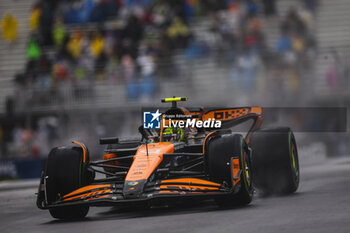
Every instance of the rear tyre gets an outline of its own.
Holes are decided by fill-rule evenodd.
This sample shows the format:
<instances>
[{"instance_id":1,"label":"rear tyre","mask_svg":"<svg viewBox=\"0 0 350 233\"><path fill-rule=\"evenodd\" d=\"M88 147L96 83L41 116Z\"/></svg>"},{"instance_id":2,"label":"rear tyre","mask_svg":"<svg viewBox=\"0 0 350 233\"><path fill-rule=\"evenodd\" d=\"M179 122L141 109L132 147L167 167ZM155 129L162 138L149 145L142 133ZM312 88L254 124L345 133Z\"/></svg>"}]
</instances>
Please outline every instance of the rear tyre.
<instances>
[{"instance_id":1,"label":"rear tyre","mask_svg":"<svg viewBox=\"0 0 350 233\"><path fill-rule=\"evenodd\" d=\"M54 148L49 154L46 165L45 171L46 183L46 187L48 203L51 204L58 200L61 197L75 190L84 185L91 183L93 179L93 175L86 169L86 166L83 162L83 154L80 148L73 147L73 148L60 147L58 148ZM49 209L50 214L55 218L60 219L75 219L84 218L87 214L90 206L67 206L65 207L56 207Z\"/></svg>"},{"instance_id":2,"label":"rear tyre","mask_svg":"<svg viewBox=\"0 0 350 233\"><path fill-rule=\"evenodd\" d=\"M255 177L254 182L254 186L261 191L263 195L277 194L284 195L294 193L297 189L299 185L299 179L300 179L298 155L296 143L294 135L290 128L286 127L278 127L280 128L269 129L265 129L254 132L252 135L250 143L253 152L252 159L253 170Z\"/></svg>"},{"instance_id":3,"label":"rear tyre","mask_svg":"<svg viewBox=\"0 0 350 233\"><path fill-rule=\"evenodd\" d=\"M242 135L235 134L237 135L223 135L212 139L208 144L207 163L209 175L214 182L227 184L231 187L233 186L232 181L232 166L231 162L234 157L239 158L241 172L240 181L236 185L239 191L236 191L231 194L215 198L216 203L220 206L224 206L228 207L245 205L251 203L253 194L252 181L252 176L249 150Z\"/></svg>"}]
</instances>

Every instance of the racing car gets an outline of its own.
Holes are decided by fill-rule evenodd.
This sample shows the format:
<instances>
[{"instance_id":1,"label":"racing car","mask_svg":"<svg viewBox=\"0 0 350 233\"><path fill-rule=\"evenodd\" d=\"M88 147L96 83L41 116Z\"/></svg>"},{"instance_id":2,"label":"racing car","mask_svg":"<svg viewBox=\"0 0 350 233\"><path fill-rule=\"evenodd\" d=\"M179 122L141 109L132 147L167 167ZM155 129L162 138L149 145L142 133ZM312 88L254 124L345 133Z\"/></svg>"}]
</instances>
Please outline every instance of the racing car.
<instances>
[{"instance_id":1,"label":"racing car","mask_svg":"<svg viewBox=\"0 0 350 233\"><path fill-rule=\"evenodd\" d=\"M247 107L208 109L201 108L195 109L188 109L178 106L178 101L188 101L186 97L163 98L160 102L173 104L164 113L160 114L163 122L158 129L149 129L143 126L139 126L140 140L126 140L115 137L100 139L100 143L106 146L102 160L91 161L88 148L82 142L74 141L72 145L53 148L50 152L41 176L37 199L37 206L41 209L48 209L52 217L59 219L72 219L83 218L87 215L90 206L134 205L141 204L153 205L159 202L168 202L186 199L214 199L217 204L225 207L246 205L250 203L255 189L265 194L291 194L297 190L299 183L299 166L296 140L290 128L282 127L262 129L263 116L261 107ZM188 127L164 127L165 123L171 120L176 122L182 119L168 119L167 116L185 116L190 117L192 122L203 121L214 119L221 122L220 128L211 127L203 128L193 124ZM249 121L253 122L244 136L232 130L236 126Z\"/></svg>"}]
</instances>

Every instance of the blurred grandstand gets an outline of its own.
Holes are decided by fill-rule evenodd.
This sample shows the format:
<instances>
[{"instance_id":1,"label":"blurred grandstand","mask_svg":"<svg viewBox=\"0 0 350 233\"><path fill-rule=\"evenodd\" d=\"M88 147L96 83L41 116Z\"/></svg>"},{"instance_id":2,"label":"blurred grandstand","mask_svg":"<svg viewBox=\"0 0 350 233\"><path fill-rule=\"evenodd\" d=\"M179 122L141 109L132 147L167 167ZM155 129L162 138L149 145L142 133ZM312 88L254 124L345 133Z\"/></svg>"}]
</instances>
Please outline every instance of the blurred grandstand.
<instances>
[{"instance_id":1,"label":"blurred grandstand","mask_svg":"<svg viewBox=\"0 0 350 233\"><path fill-rule=\"evenodd\" d=\"M0 10L2 37L0 41L0 107L2 115L0 125L1 157L45 157L49 149L53 146L68 142L71 137L85 140L93 152L99 149L96 138L106 136L134 136L140 123L139 114L141 106L152 106L165 96L189 96L193 106L227 106L260 105L264 107L347 106L349 101L350 75L350 23L350 5L347 0L322 1L318 0L187 0L80 0L72 1L0 0ZM345 134L320 135L323 140L330 143L347 138ZM348 153L350 149L346 146L340 151L333 149L331 153L341 154Z\"/></svg>"}]
</instances>

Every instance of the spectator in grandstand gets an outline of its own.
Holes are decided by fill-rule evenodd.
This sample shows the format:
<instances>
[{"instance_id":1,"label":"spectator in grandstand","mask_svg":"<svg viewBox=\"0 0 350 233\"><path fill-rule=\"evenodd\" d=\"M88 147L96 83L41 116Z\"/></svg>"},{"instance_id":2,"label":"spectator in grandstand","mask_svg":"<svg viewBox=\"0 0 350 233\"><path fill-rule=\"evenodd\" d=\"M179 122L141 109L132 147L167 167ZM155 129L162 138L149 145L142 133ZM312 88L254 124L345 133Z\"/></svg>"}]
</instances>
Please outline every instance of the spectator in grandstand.
<instances>
[{"instance_id":1,"label":"spectator in grandstand","mask_svg":"<svg viewBox=\"0 0 350 233\"><path fill-rule=\"evenodd\" d=\"M108 7L105 1L98 1L96 5L91 11L90 16L90 22L101 22L105 21L108 15L107 13Z\"/></svg>"},{"instance_id":2,"label":"spectator in grandstand","mask_svg":"<svg viewBox=\"0 0 350 233\"><path fill-rule=\"evenodd\" d=\"M288 12L286 17L282 20L280 27L282 32L284 33L288 33L295 34L302 36L306 36L307 29L305 24L300 17L297 12L294 8L290 8Z\"/></svg>"},{"instance_id":3,"label":"spectator in grandstand","mask_svg":"<svg viewBox=\"0 0 350 233\"><path fill-rule=\"evenodd\" d=\"M284 33L280 37L277 42L276 47L277 52L281 53L282 54L288 52L292 50L292 40L288 34Z\"/></svg>"},{"instance_id":4,"label":"spectator in grandstand","mask_svg":"<svg viewBox=\"0 0 350 233\"><path fill-rule=\"evenodd\" d=\"M11 151L12 157L22 158L31 157L38 157L40 153L39 147L36 145L34 143L36 139L36 134L34 130L28 127L17 126L14 130L13 142L11 146Z\"/></svg>"},{"instance_id":5,"label":"spectator in grandstand","mask_svg":"<svg viewBox=\"0 0 350 233\"><path fill-rule=\"evenodd\" d=\"M62 47L64 40L67 34L65 27L62 21L58 19L54 27L53 32L53 37L56 48L59 49Z\"/></svg>"},{"instance_id":6,"label":"spectator in grandstand","mask_svg":"<svg viewBox=\"0 0 350 233\"><path fill-rule=\"evenodd\" d=\"M103 52L104 47L105 43L104 37L99 32L95 32L90 42L90 50L92 55L94 59L96 59L100 57L102 52Z\"/></svg>"},{"instance_id":7,"label":"spectator in grandstand","mask_svg":"<svg viewBox=\"0 0 350 233\"><path fill-rule=\"evenodd\" d=\"M175 18L172 23L169 27L167 31L167 36L168 34L170 44L168 45L172 48L184 48L187 46L189 37L190 37L190 33L189 29L186 24L185 25L181 18Z\"/></svg>"},{"instance_id":8,"label":"spectator in grandstand","mask_svg":"<svg viewBox=\"0 0 350 233\"><path fill-rule=\"evenodd\" d=\"M246 0L246 7L247 15L250 16L256 16L259 10L259 5L256 0Z\"/></svg>"},{"instance_id":9,"label":"spectator in grandstand","mask_svg":"<svg viewBox=\"0 0 350 233\"><path fill-rule=\"evenodd\" d=\"M32 35L29 40L29 43L27 49L27 58L29 62L32 61L38 61L41 55L41 49L38 43L37 38L35 35Z\"/></svg>"},{"instance_id":10,"label":"spectator in grandstand","mask_svg":"<svg viewBox=\"0 0 350 233\"><path fill-rule=\"evenodd\" d=\"M14 42L17 37L18 20L17 19L11 12L7 12L9 13L6 13L1 22L1 26L3 39L4 39L10 42L10 43Z\"/></svg>"},{"instance_id":11,"label":"spectator in grandstand","mask_svg":"<svg viewBox=\"0 0 350 233\"><path fill-rule=\"evenodd\" d=\"M39 34L41 38L40 39L42 45L50 46L53 45L52 32L54 24L54 16L55 16L54 12L55 8L54 5L54 1L40 1L39 6L41 10L40 18L39 23Z\"/></svg>"},{"instance_id":12,"label":"spectator in grandstand","mask_svg":"<svg viewBox=\"0 0 350 233\"><path fill-rule=\"evenodd\" d=\"M263 26L260 18L256 16L250 16L252 17L248 17L248 19L246 21L247 29L252 31L261 32L262 32L263 28Z\"/></svg>"},{"instance_id":13,"label":"spectator in grandstand","mask_svg":"<svg viewBox=\"0 0 350 233\"><path fill-rule=\"evenodd\" d=\"M292 38L292 45L293 51L297 54L295 55L302 56L305 51L305 43L304 38L298 35L294 35Z\"/></svg>"},{"instance_id":14,"label":"spectator in grandstand","mask_svg":"<svg viewBox=\"0 0 350 233\"><path fill-rule=\"evenodd\" d=\"M315 13L316 9L317 9L319 0L303 0L304 7L309 11L313 13Z\"/></svg>"},{"instance_id":15,"label":"spectator in grandstand","mask_svg":"<svg viewBox=\"0 0 350 233\"><path fill-rule=\"evenodd\" d=\"M152 18L152 23L159 28L163 27L165 25L170 14L171 9L167 3L168 2L163 1L159 1L157 2L156 2L154 6L153 5L151 20Z\"/></svg>"},{"instance_id":16,"label":"spectator in grandstand","mask_svg":"<svg viewBox=\"0 0 350 233\"><path fill-rule=\"evenodd\" d=\"M194 38L192 38L189 43L189 45L185 52L185 55L186 59L191 60L197 58L202 57L209 54L210 52L210 48L206 42L202 41L198 41Z\"/></svg>"},{"instance_id":17,"label":"spectator in grandstand","mask_svg":"<svg viewBox=\"0 0 350 233\"><path fill-rule=\"evenodd\" d=\"M235 29L239 27L241 22L242 14L242 7L240 3L236 1L232 1L232 2L228 4L228 8L227 13L226 20L229 25L232 29Z\"/></svg>"},{"instance_id":18,"label":"spectator in grandstand","mask_svg":"<svg viewBox=\"0 0 350 233\"><path fill-rule=\"evenodd\" d=\"M38 4L35 4L30 15L29 24L29 25L31 32L33 32L37 30L39 25L41 14L41 9Z\"/></svg>"},{"instance_id":19,"label":"spectator in grandstand","mask_svg":"<svg viewBox=\"0 0 350 233\"><path fill-rule=\"evenodd\" d=\"M118 38L118 36L116 30L112 29L113 30L106 31L104 38L104 49L108 57L115 58L116 54L116 45Z\"/></svg>"},{"instance_id":20,"label":"spectator in grandstand","mask_svg":"<svg viewBox=\"0 0 350 233\"><path fill-rule=\"evenodd\" d=\"M155 58L152 55L147 47L148 46L143 45L140 49L139 57L137 59L137 63L140 67L141 71L140 90L142 98L149 98L153 96L155 89L154 85L155 81L154 75L155 69L155 61L154 63Z\"/></svg>"},{"instance_id":21,"label":"spectator in grandstand","mask_svg":"<svg viewBox=\"0 0 350 233\"><path fill-rule=\"evenodd\" d=\"M168 1L168 3L172 11L174 17L177 17L181 19L185 22L188 23L186 20L186 0L178 0L176 1Z\"/></svg>"},{"instance_id":22,"label":"spectator in grandstand","mask_svg":"<svg viewBox=\"0 0 350 233\"><path fill-rule=\"evenodd\" d=\"M42 101L47 101L45 100L48 95L49 95L48 91L49 92L51 85L51 76L50 78L52 67L51 62L47 55L45 54L43 54L40 59L39 62L38 66L38 71L36 76L34 85L38 92L41 92Z\"/></svg>"},{"instance_id":23,"label":"spectator in grandstand","mask_svg":"<svg viewBox=\"0 0 350 233\"><path fill-rule=\"evenodd\" d=\"M136 15L130 15L127 20L125 27L122 29L121 34L122 45L127 52L129 54L135 59L137 56L137 51L139 46L139 42L140 42L144 34L144 26L140 20Z\"/></svg>"},{"instance_id":24,"label":"spectator in grandstand","mask_svg":"<svg viewBox=\"0 0 350 233\"><path fill-rule=\"evenodd\" d=\"M76 31L74 31L70 36L70 38L67 44L67 50L73 60L76 60L81 57L80 56L83 48L83 37L82 33L78 30Z\"/></svg>"},{"instance_id":25,"label":"spectator in grandstand","mask_svg":"<svg viewBox=\"0 0 350 233\"><path fill-rule=\"evenodd\" d=\"M132 81L134 79L135 71L136 68L134 60L131 55L127 54L123 56L121 60L122 68L123 72L123 76L125 80L127 83Z\"/></svg>"},{"instance_id":26,"label":"spectator in grandstand","mask_svg":"<svg viewBox=\"0 0 350 233\"><path fill-rule=\"evenodd\" d=\"M265 16L267 16L267 17L276 15L277 11L276 10L276 0L262 0L264 11Z\"/></svg>"},{"instance_id":27,"label":"spectator in grandstand","mask_svg":"<svg viewBox=\"0 0 350 233\"><path fill-rule=\"evenodd\" d=\"M259 51L259 50L262 46L263 40L262 35L257 31L250 30L246 32L245 33L243 37L244 47L244 49L250 50L254 50Z\"/></svg>"},{"instance_id":28,"label":"spectator in grandstand","mask_svg":"<svg viewBox=\"0 0 350 233\"><path fill-rule=\"evenodd\" d=\"M74 3L71 5L66 14L65 21L67 23L86 23L90 21L90 18L94 8L96 7L95 2L92 0L82 0L84 1Z\"/></svg>"},{"instance_id":29,"label":"spectator in grandstand","mask_svg":"<svg viewBox=\"0 0 350 233\"><path fill-rule=\"evenodd\" d=\"M204 7L207 11L211 13L215 13L221 10L227 9L226 8L226 0L202 0L202 3Z\"/></svg>"},{"instance_id":30,"label":"spectator in grandstand","mask_svg":"<svg viewBox=\"0 0 350 233\"><path fill-rule=\"evenodd\" d=\"M97 76L97 80L99 80L101 81L105 79L105 73L107 64L109 60L108 59L107 54L103 51L102 51L95 61L95 73Z\"/></svg>"},{"instance_id":31,"label":"spectator in grandstand","mask_svg":"<svg viewBox=\"0 0 350 233\"><path fill-rule=\"evenodd\" d=\"M250 92L255 90L256 86L256 82L260 61L258 56L255 52L251 51L247 51L242 55L238 58L238 77L241 77L241 82L242 88L246 91Z\"/></svg>"},{"instance_id":32,"label":"spectator in grandstand","mask_svg":"<svg viewBox=\"0 0 350 233\"><path fill-rule=\"evenodd\" d=\"M65 60L61 60L56 62L53 64L53 71L52 76L54 84L55 84L61 81L67 80L69 77L69 71L68 67L67 62L63 61Z\"/></svg>"}]
</instances>

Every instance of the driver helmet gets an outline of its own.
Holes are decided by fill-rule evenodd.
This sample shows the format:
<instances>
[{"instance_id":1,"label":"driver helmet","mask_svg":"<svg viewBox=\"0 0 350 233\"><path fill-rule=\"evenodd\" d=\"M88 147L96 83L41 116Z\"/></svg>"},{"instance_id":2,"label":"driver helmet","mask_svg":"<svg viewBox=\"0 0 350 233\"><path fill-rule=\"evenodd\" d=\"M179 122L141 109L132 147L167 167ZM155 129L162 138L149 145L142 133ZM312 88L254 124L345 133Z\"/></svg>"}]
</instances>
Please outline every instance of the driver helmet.
<instances>
[{"instance_id":1,"label":"driver helmet","mask_svg":"<svg viewBox=\"0 0 350 233\"><path fill-rule=\"evenodd\" d=\"M176 127L168 127L164 129L162 134L163 138L163 141L170 142L179 142L184 141L185 137L183 129Z\"/></svg>"}]
</instances>

